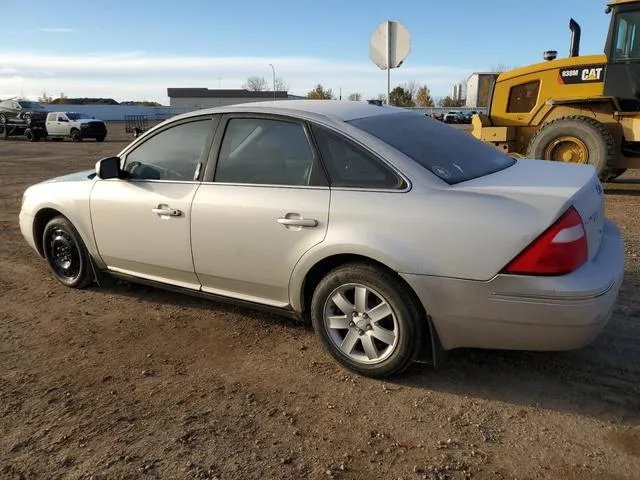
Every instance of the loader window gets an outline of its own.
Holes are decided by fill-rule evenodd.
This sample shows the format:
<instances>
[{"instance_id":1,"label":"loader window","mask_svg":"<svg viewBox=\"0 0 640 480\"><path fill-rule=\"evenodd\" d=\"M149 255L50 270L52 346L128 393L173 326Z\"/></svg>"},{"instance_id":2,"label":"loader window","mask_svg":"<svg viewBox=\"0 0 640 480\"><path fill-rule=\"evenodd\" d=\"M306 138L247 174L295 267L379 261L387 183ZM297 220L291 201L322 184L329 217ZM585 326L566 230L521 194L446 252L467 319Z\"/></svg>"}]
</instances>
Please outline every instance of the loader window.
<instances>
[{"instance_id":1,"label":"loader window","mask_svg":"<svg viewBox=\"0 0 640 480\"><path fill-rule=\"evenodd\" d=\"M540 85L540 80L530 82L512 87L510 91L509 102L508 101L507 113L528 113L532 111L536 104Z\"/></svg>"},{"instance_id":2,"label":"loader window","mask_svg":"<svg viewBox=\"0 0 640 480\"><path fill-rule=\"evenodd\" d=\"M618 14L616 22L615 33L615 49L613 53L613 59L622 61L635 59L640 59L640 33L638 29L640 26L640 10L633 12L623 12Z\"/></svg>"}]
</instances>

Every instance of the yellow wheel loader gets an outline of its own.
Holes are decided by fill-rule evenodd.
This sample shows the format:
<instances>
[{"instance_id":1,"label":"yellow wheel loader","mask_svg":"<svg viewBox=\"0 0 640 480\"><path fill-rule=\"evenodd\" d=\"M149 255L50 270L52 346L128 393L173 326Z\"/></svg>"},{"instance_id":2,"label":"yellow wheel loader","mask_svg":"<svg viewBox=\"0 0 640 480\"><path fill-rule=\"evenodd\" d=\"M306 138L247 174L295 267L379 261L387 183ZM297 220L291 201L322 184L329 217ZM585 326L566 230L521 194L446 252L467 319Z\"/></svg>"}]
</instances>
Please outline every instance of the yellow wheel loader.
<instances>
[{"instance_id":1,"label":"yellow wheel loader","mask_svg":"<svg viewBox=\"0 0 640 480\"><path fill-rule=\"evenodd\" d=\"M487 114L474 115L472 122L474 136L515 157L590 164L596 168L602 181L609 181L624 173L626 169L640 168L640 0L610 0L605 11L612 17L603 54L579 56L581 27L572 18L570 22L571 38L569 57L557 59L557 51L544 52L543 62L496 75L488 91Z\"/></svg>"}]
</instances>

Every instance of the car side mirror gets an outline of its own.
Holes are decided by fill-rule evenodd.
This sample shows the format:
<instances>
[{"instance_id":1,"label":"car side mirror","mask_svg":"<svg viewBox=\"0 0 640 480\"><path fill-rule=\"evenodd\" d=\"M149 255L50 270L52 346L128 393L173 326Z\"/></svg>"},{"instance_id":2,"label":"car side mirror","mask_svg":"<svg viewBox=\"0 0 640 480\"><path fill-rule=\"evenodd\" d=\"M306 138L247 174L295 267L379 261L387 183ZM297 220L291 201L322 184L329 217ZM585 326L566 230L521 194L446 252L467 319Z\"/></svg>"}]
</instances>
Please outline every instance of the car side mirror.
<instances>
[{"instance_id":1,"label":"car side mirror","mask_svg":"<svg viewBox=\"0 0 640 480\"><path fill-rule=\"evenodd\" d=\"M104 158L98 161L95 168L97 177L101 179L124 178L123 172L120 168L121 159L116 156Z\"/></svg>"}]
</instances>

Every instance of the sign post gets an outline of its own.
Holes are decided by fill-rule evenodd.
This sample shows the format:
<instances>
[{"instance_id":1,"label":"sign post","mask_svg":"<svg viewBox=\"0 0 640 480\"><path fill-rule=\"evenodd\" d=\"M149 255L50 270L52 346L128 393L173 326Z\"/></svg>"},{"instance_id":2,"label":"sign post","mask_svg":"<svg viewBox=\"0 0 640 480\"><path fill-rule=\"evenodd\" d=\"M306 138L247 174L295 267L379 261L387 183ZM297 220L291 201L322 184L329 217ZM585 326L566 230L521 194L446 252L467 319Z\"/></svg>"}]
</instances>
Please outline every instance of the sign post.
<instances>
[{"instance_id":1,"label":"sign post","mask_svg":"<svg viewBox=\"0 0 640 480\"><path fill-rule=\"evenodd\" d=\"M399 68L407 57L410 51L410 33L400 22L394 21L387 21L380 24L371 36L369 57L380 69L387 70L387 104L389 103L390 87L390 70L393 68Z\"/></svg>"}]
</instances>

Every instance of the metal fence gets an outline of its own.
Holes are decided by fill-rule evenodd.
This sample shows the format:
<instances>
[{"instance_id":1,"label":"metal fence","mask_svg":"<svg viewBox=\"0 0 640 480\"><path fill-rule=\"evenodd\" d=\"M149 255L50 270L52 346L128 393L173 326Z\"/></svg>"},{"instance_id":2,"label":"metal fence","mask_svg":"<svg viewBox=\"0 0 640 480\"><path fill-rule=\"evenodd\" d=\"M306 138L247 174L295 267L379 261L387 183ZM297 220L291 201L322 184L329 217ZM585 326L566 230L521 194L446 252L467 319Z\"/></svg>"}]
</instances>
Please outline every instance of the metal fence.
<instances>
[{"instance_id":1,"label":"metal fence","mask_svg":"<svg viewBox=\"0 0 640 480\"><path fill-rule=\"evenodd\" d=\"M159 107L143 106L121 105L74 105L64 104L62 105L45 105L45 109L49 111L72 111L86 114L105 121L124 121L126 117L134 115L140 116L144 116L150 121L162 121L174 116L193 110L192 108L184 107L158 106ZM487 109L465 107L449 108L434 107L430 108L414 107L406 109L430 115L432 113L445 113L449 111L454 110L465 112L477 111L485 113Z\"/></svg>"},{"instance_id":2,"label":"metal fence","mask_svg":"<svg viewBox=\"0 0 640 480\"><path fill-rule=\"evenodd\" d=\"M453 107L449 108L441 107L407 107L408 110L416 111L428 115L435 113L440 114L444 114L450 111L459 111L463 113L471 112L486 113L487 109L486 108L466 107Z\"/></svg>"}]
</instances>

